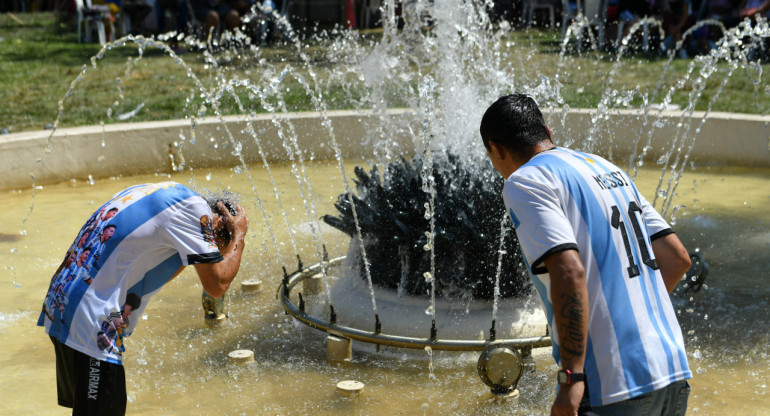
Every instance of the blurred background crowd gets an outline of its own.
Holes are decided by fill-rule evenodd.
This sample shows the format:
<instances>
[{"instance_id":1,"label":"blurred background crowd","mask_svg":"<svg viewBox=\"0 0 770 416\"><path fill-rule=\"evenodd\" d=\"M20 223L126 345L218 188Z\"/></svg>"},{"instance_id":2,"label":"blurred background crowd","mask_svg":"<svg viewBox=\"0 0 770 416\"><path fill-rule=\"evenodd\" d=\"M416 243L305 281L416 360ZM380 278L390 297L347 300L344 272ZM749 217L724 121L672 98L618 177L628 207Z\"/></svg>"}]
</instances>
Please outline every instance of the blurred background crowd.
<instances>
[{"instance_id":1,"label":"blurred background crowd","mask_svg":"<svg viewBox=\"0 0 770 416\"><path fill-rule=\"evenodd\" d=\"M382 0L6 0L0 3L0 12L13 13L36 12L56 12L61 22L71 22L77 26L80 41L99 41L103 43L127 34L151 36L173 31L180 33L196 33L203 37L226 30L240 29L252 35L262 44L286 37L284 29L289 23L294 29L331 27L339 25L353 29L370 29L381 26ZM476 0L496 24L505 22L513 29L535 26L560 30L564 36L567 27L581 15L598 34L601 49L617 49L625 35L638 23L643 26L640 43L659 45L661 52L674 51L682 58L708 51L725 30L737 25L745 18L766 17L770 14L770 0ZM416 0L397 0L395 14L401 16L415 10L418 15L422 10ZM677 45L687 30L703 20L713 22L698 27L681 46ZM647 39L659 35L655 27L659 25L664 31L663 39ZM422 16L426 25L430 25L430 16Z\"/></svg>"}]
</instances>

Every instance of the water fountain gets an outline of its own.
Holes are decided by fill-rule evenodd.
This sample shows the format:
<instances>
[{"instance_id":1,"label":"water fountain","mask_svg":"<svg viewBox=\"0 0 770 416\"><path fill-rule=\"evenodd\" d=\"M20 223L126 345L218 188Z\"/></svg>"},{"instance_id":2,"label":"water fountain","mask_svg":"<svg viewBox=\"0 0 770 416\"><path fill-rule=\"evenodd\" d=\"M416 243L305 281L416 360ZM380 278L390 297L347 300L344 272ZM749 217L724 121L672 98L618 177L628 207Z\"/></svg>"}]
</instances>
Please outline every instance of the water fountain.
<instances>
[{"instance_id":1,"label":"water fountain","mask_svg":"<svg viewBox=\"0 0 770 416\"><path fill-rule=\"evenodd\" d=\"M168 178L203 186L226 186L247 195L254 230L242 275L259 279L285 293L298 274L321 274L318 294L307 298L306 311L323 326L331 322L332 291L345 273L331 268L324 253L349 253L349 239L317 220L321 215L332 213L339 194L351 195L351 167L399 163L400 156L422 158L423 203L419 205L428 215L425 243L435 255L435 183L431 163L446 152L465 156L469 162L484 160L476 134L481 111L497 96L515 89L530 92L549 111L548 120L560 144L596 151L626 163L642 189L670 219L689 248L704 251L711 266L708 289L682 295L676 304L686 336L689 358L697 374L691 406L704 414L756 414L764 409L768 329L767 288L763 281L770 215L766 203L768 171L766 116L713 115L694 111L707 80L722 86L742 71L749 76L759 99L766 100L761 67L744 52L768 33L765 20L753 28L743 26L709 55L694 60L670 87L662 80L675 72L668 64L652 89L620 86L621 59L604 78L604 93L597 109L569 109L561 96L571 68L597 68L602 62L562 55L544 58L525 48L512 48L512 40L470 5L418 2L415 16L430 14L436 24L424 33L419 20L406 19L403 30L397 31L393 3L385 2L383 38L368 44L351 32L327 40L323 54L335 69L324 74L299 43L295 44L297 65L260 66L261 75L252 81L228 76L228 72L212 70L213 87L191 76L206 105L194 108L186 121L129 126L109 125L37 135L14 136L2 146L16 151L7 178L2 200L9 205L9 224L20 224L26 235L17 235L16 225L0 234L1 280L11 286L0 295L2 338L23 340L0 345L7 358L2 364L13 376L2 382L3 400L12 409L29 409L32 394L16 388L44 378L51 381L39 413L49 413L55 402L48 343L37 328L30 328L50 273L72 233L97 202L127 184ZM424 350L419 359L406 354L355 354L351 362L327 365L324 336L286 316L267 292L233 294L229 301L230 322L212 329L201 322L194 275L186 274L158 294L130 342L133 350L127 360L131 408L137 411L189 414L191 409L216 407L226 413L446 413L455 414L544 413L553 391L552 363L547 355L533 354L535 371L523 374L517 403L495 400L478 380L478 366L517 359L515 350L491 349L477 362L478 354ZM358 112L337 113L327 110L328 86L337 82L367 91L356 99ZM311 116L289 114L283 97L289 87L310 97L317 111ZM364 382L367 391L354 397L336 396L335 385L349 378ZM165 49L185 73L184 61L157 42L128 37L103 51L126 44ZM228 351L253 350L255 362L244 366L228 366ZM360 327L365 336L379 335L373 310L383 312L364 297L369 321ZM678 113L664 110L678 91L689 89L688 107ZM477 346L487 345L493 320L485 318L485 325L471 327L484 335L467 342ZM243 51L206 55L214 69ZM226 97L243 115L229 118L219 114ZM726 147L721 139L726 128L746 138ZM89 142L92 146L76 146L83 164L72 162L70 143ZM522 70L516 63L552 59L535 66L540 72ZM394 98L410 107L408 111L386 110ZM733 164L738 160L750 168L716 168L717 163ZM419 306L421 316L435 319L423 312L432 306L429 298ZM438 281L440 269L430 270L430 284ZM431 340L431 326L426 325L420 339ZM387 336L393 320L380 320ZM49 213L72 213L70 220ZM125 173L139 176L105 180ZM281 268L300 271L280 276ZM294 263L298 257L315 266ZM66 115L66 96L59 113Z\"/></svg>"}]
</instances>

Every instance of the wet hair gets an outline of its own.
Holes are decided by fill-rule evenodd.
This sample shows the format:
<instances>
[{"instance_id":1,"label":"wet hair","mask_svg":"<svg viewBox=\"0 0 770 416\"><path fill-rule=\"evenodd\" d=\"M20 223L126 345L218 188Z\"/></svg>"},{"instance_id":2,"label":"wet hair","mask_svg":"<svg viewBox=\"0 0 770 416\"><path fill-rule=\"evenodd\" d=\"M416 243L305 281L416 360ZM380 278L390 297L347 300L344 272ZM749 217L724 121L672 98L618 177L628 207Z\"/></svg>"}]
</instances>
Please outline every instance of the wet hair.
<instances>
[{"instance_id":1,"label":"wet hair","mask_svg":"<svg viewBox=\"0 0 770 416\"><path fill-rule=\"evenodd\" d=\"M489 141L493 141L504 147L516 155L523 156L528 148L546 140L550 141L551 137L541 112L535 100L529 96L517 93L501 97L488 108L482 118L480 126L480 132L485 148L490 151Z\"/></svg>"},{"instance_id":2,"label":"wet hair","mask_svg":"<svg viewBox=\"0 0 770 416\"><path fill-rule=\"evenodd\" d=\"M141 304L141 297L135 293L128 293L126 297L126 299L125 304L131 306L132 310L136 310Z\"/></svg>"},{"instance_id":3,"label":"wet hair","mask_svg":"<svg viewBox=\"0 0 770 416\"><path fill-rule=\"evenodd\" d=\"M238 195L228 190L222 190L214 191L204 190L200 192L201 196L207 203L211 209L213 214L218 215L224 215L217 206L217 202L222 202L228 210L232 216L238 215L235 206L237 205ZM221 227L219 230L215 230L215 236L223 240L226 245L232 240L230 234L225 227Z\"/></svg>"},{"instance_id":4,"label":"wet hair","mask_svg":"<svg viewBox=\"0 0 770 416\"><path fill-rule=\"evenodd\" d=\"M235 193L225 190L211 191L205 190L200 193L202 197L208 204L214 214L222 215L217 205L218 202L222 202L229 211L231 215L237 215L237 211L235 209L235 205L237 205L238 197Z\"/></svg>"}]
</instances>

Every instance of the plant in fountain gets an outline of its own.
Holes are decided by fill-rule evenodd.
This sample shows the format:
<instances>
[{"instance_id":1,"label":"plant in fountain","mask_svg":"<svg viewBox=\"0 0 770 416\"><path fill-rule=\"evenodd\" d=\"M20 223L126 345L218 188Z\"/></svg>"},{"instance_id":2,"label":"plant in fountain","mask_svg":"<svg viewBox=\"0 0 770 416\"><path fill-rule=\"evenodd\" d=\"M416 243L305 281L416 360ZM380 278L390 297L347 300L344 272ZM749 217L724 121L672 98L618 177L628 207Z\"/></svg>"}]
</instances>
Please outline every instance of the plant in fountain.
<instances>
[{"instance_id":1,"label":"plant in fountain","mask_svg":"<svg viewBox=\"0 0 770 416\"><path fill-rule=\"evenodd\" d=\"M504 182L488 163L481 165L448 153L433 159L433 174L435 178L435 235L433 239L435 258L436 295L451 299L459 298L492 299L494 295L499 253L503 251L499 280L500 295L504 297L522 297L529 294L531 287L514 232L509 226L501 227L501 220L509 223L500 194ZM404 159L388 164L382 178L376 164L368 174L362 167L355 167L357 195L341 194L335 206L340 212L340 216L324 215L323 221L357 239L357 232L350 200L354 202L373 283L379 286L398 290L399 295L406 294L425 296L430 294L431 281L424 274L430 270L429 230L428 195L424 190L421 175L424 159L416 157L410 162ZM359 250L354 250L359 254L352 264L359 266L364 279L364 267ZM506 233L501 243L500 232Z\"/></svg>"}]
</instances>

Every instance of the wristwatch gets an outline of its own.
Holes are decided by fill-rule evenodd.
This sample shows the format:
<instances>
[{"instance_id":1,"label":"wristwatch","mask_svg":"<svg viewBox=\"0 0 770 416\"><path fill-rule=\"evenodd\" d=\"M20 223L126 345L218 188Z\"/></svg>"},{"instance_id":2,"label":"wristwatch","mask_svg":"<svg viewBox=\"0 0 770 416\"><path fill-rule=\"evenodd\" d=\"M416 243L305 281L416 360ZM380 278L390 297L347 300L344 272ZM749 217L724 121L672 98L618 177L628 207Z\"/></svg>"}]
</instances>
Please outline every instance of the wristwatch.
<instances>
[{"instance_id":1,"label":"wristwatch","mask_svg":"<svg viewBox=\"0 0 770 416\"><path fill-rule=\"evenodd\" d=\"M586 378L584 373L579 373L573 372L568 369L560 369L557 373L557 380L558 384L563 385L567 385L572 384L578 382L585 382Z\"/></svg>"}]
</instances>

